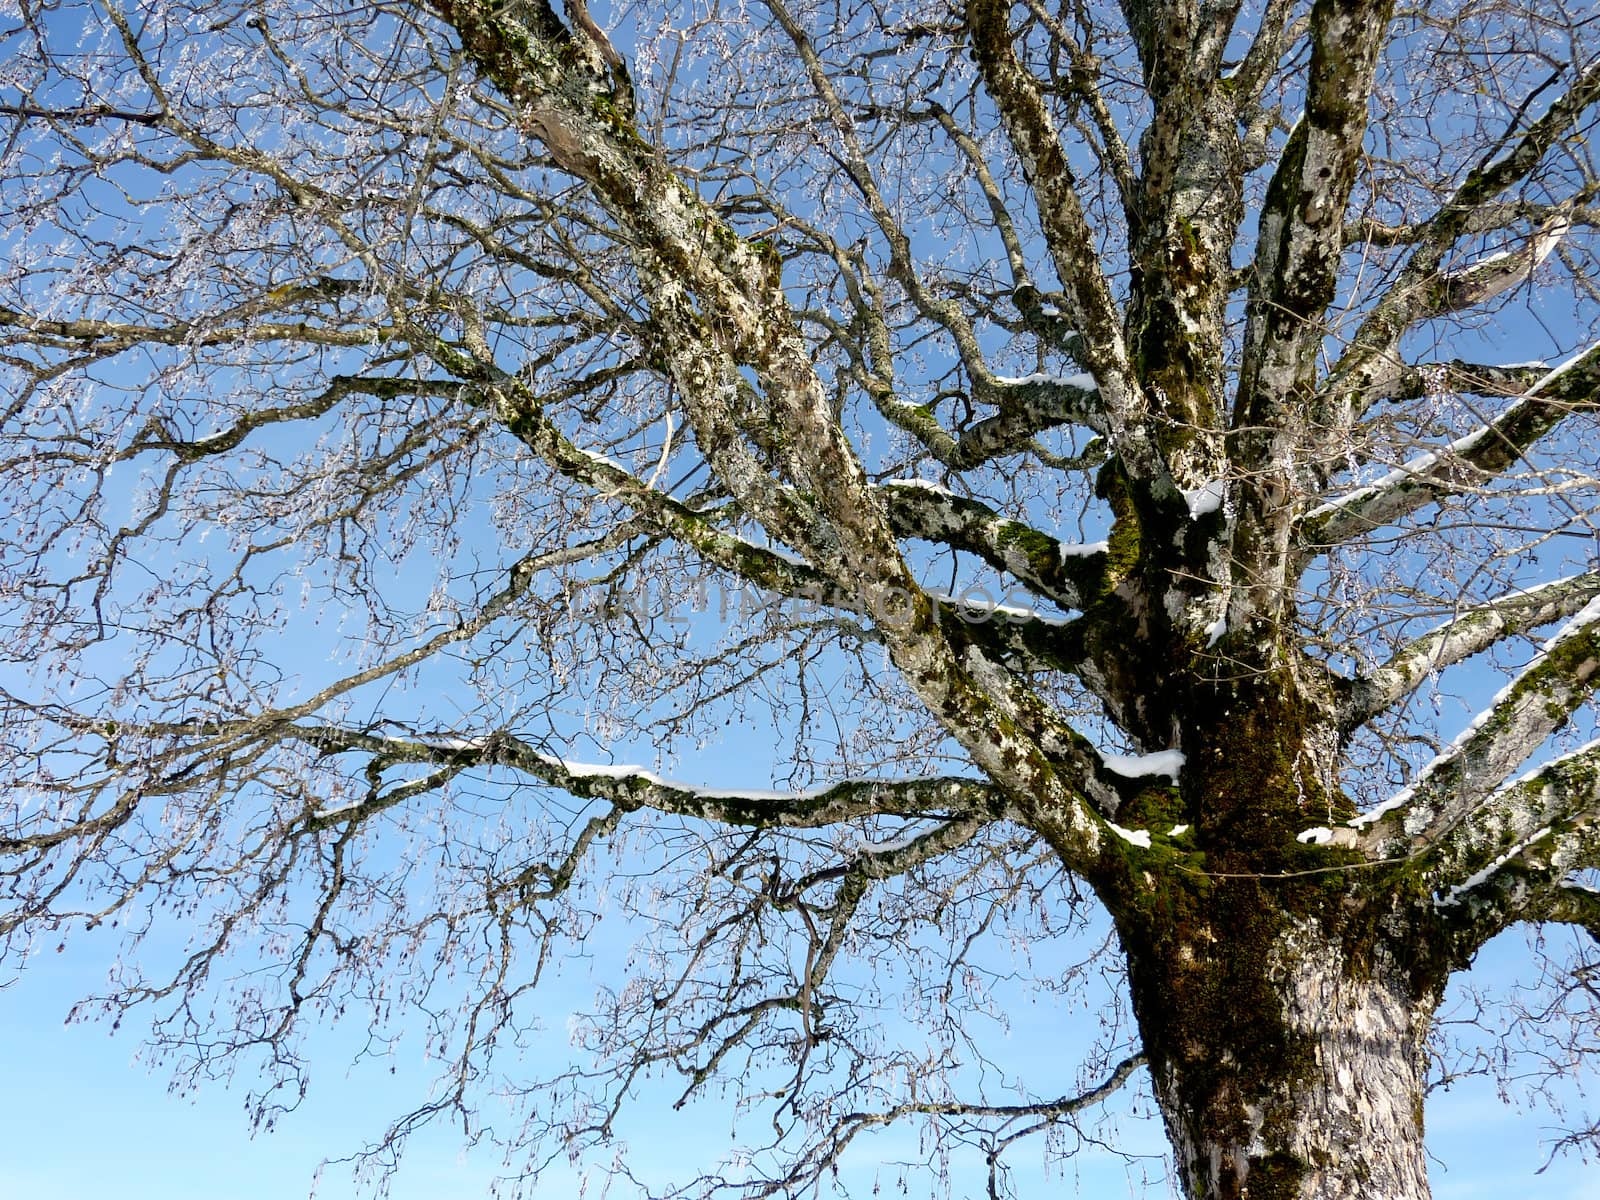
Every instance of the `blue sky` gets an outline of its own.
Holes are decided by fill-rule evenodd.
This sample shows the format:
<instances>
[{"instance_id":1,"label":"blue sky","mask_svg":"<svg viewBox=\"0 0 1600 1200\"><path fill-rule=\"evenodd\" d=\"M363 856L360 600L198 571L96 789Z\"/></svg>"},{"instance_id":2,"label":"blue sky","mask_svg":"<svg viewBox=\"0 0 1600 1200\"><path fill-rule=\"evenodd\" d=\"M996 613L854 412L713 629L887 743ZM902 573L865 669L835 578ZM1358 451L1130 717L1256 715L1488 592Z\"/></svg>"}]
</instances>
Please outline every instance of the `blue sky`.
<instances>
[{"instance_id":1,"label":"blue sky","mask_svg":"<svg viewBox=\"0 0 1600 1200\"><path fill-rule=\"evenodd\" d=\"M23 981L0 992L4 1087L0 1089L0 1127L6 1131L0 1161L0 1196L7 1200L102 1200L113 1182L118 1200L276 1200L308 1195L320 1162L359 1148L427 1081L426 1065L414 1050L349 1071L336 1037L321 1049L308 1101L271 1132L251 1138L241 1088L214 1083L187 1097L168 1094L165 1077L138 1060L138 1029L131 1024L114 1034L102 1024L62 1024L70 1004L104 978L106 946L90 941L36 958ZM1600 1193L1593 1167L1566 1156L1537 1176L1555 1120L1548 1111L1505 1106L1487 1079L1473 1079L1430 1101L1428 1120L1435 1200L1474 1200L1533 1190L1543 1200L1594 1200ZM1148 1157L1131 1165L1104 1150L1089 1150L1045 1173L1037 1147L1023 1147L1013 1161L1020 1196L1073 1194L1144 1199L1169 1195L1161 1180L1161 1131L1151 1122L1118 1119L1121 1148ZM494 1151L465 1153L456 1132L441 1125L417 1137L391 1190L394 1200L451 1200L485 1196L500 1163ZM664 1104L635 1110L629 1123L638 1165L646 1177L727 1149L732 1115L699 1109L676 1115ZM893 1183L897 1172L877 1161L917 1151L914 1130L877 1140L853 1156L846 1175L852 1196L870 1196L874 1182ZM1527 949L1515 931L1486 950L1475 974L1500 977L1525 967ZM315 1193L324 1200L354 1200L363 1194L346 1166L327 1167ZM559 1167L534 1191L537 1196L576 1196L579 1177ZM956 1164L953 1195L981 1196L983 1179L973 1164ZM548 1023L548 1062L565 1056L564 1016L552 1010ZM1036 1038L1058 1015L1041 1011L1017 1021L1013 1037ZM581 994L575 983L551 996L555 1008ZM1060 1039L1069 1043L1078 1013L1059 1021ZM1584 1108L1575 1083L1566 1100Z\"/></svg>"},{"instance_id":2,"label":"blue sky","mask_svg":"<svg viewBox=\"0 0 1600 1200\"><path fill-rule=\"evenodd\" d=\"M278 1200L307 1194L321 1160L352 1152L381 1132L386 1121L423 1096L429 1068L414 1044L388 1059L348 1069L351 1045L343 1032L317 1039L312 1089L306 1103L269 1134L251 1138L242 1087L216 1082L192 1095L169 1095L165 1076L140 1059L140 1030L133 1021L114 1034L104 1024L63 1025L71 1004L102 986L114 946L106 937L75 938L59 956L46 947L16 984L0 990L0 1147L0 1200L102 1200L113 1187L117 1200ZM1544 1200L1594 1200L1600 1193L1591 1168L1568 1157L1536 1177L1555 1118L1543 1110L1507 1108L1488 1079L1462 1082L1429 1108L1430 1147L1436 1158L1433 1193L1441 1200L1468 1200L1529 1190ZM1121 1121L1120 1147L1148 1158L1132 1165L1104 1150L1087 1150L1044 1178L1037 1149L1023 1149L1014 1159L1020 1196L1061 1195L1155 1197L1170 1194L1160 1180L1162 1140L1155 1124ZM676 1116L663 1104L636 1108L627 1126L641 1172L683 1174L728 1149L733 1115L708 1104ZM496 1152L464 1153L457 1133L442 1125L416 1137L390 1193L397 1200L442 1200L483 1196L500 1163ZM864 1196L896 1174L876 1160L918 1151L914 1130L869 1142L847 1165L850 1194ZM581 969L550 997L546 1039L535 1048L529 1074L566 1060L566 1013L582 1003L586 985ZM1081 1014L1044 1010L1017 1019L1017 1037L1066 1058ZM1514 933L1486 952L1477 972L1484 977L1507 976L1526 968L1521 936ZM758 772L729 782L769 784L759 770L767 760L732 746L711 762L694 764L695 772ZM334 1200L361 1195L344 1166L328 1168L316 1194ZM952 1191L958 1196L980 1196L983 1179L969 1164L958 1164ZM537 1194L562 1197L577 1194L578 1179L557 1167ZM315 659L318 652L301 643L299 653Z\"/></svg>"}]
</instances>

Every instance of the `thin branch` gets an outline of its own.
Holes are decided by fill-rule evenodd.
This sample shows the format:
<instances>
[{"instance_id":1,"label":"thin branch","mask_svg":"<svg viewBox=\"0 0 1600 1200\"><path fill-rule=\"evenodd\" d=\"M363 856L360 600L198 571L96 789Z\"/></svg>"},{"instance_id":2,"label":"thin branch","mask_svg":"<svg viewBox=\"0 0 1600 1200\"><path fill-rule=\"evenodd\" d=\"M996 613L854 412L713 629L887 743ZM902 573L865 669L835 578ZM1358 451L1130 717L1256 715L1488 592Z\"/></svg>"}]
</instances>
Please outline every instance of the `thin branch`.
<instances>
[{"instance_id":1,"label":"thin branch","mask_svg":"<svg viewBox=\"0 0 1600 1200\"><path fill-rule=\"evenodd\" d=\"M1433 673L1471 658L1512 637L1575 614L1600 594L1600 572L1572 576L1466 608L1452 619L1401 648L1386 663L1350 681L1340 706L1339 727L1346 735L1408 696Z\"/></svg>"},{"instance_id":2,"label":"thin branch","mask_svg":"<svg viewBox=\"0 0 1600 1200\"><path fill-rule=\"evenodd\" d=\"M1499 416L1442 448L1424 453L1392 471L1388 476L1311 510L1299 522L1297 533L1307 560L1321 548L1338 545L1395 522L1445 498L1484 485L1521 458L1524 453L1571 416L1600 409L1600 344L1594 345L1543 376Z\"/></svg>"}]
</instances>

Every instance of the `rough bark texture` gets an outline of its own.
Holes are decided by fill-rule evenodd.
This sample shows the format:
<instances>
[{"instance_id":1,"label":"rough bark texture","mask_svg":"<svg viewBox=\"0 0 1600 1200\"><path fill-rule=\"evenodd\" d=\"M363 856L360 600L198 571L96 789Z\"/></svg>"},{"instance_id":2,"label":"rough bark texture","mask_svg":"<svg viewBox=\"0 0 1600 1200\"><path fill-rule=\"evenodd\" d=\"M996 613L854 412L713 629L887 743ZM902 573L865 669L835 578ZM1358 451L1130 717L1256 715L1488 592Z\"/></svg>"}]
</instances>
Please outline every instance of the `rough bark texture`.
<instances>
[{"instance_id":1,"label":"rough bark texture","mask_svg":"<svg viewBox=\"0 0 1600 1200\"><path fill-rule=\"evenodd\" d=\"M1133 1000L1156 1091L1188 1195L1201 1200L1325 1200L1377 1196L1421 1200L1429 1195L1423 1140L1423 1102L1429 1026L1449 972L1450 945L1427 895L1401 880L1331 866L1330 856L1356 866L1357 856L1301 845L1294 835L1340 799L1325 789L1336 773L1328 751L1336 742L1326 695L1303 698L1297 674L1263 669L1252 678L1197 682L1177 710L1187 754L1177 812L1153 790L1119 811L1119 823L1145 829L1193 818L1197 823L1154 860L1130 850L1112 869L1118 883L1102 887L1127 956Z\"/></svg>"},{"instance_id":2,"label":"rough bark texture","mask_svg":"<svg viewBox=\"0 0 1600 1200\"><path fill-rule=\"evenodd\" d=\"M1393 961L1390 949L1346 945L1315 919L1284 929L1266 943L1251 940L1269 932L1240 911L1238 922L1219 930L1171 931L1172 947L1146 956L1135 983L1155 1085L1189 1196L1267 1200L1353 1200L1376 1197L1423 1200L1429 1195L1423 1138L1423 1104L1428 1026L1439 998L1438 981L1420 985L1411 966ZM1251 889L1243 903L1254 912L1278 898ZM1178 1023L1165 1014L1185 1013Z\"/></svg>"}]
</instances>

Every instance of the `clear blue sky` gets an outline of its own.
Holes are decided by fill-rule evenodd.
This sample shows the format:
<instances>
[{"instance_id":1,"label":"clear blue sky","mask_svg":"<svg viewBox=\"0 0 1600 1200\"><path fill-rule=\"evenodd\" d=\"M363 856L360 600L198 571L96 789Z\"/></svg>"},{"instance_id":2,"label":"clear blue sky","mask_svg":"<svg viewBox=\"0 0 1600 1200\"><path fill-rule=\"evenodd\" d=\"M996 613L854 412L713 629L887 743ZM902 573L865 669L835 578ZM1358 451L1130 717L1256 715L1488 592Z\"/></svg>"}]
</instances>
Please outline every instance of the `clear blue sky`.
<instances>
[{"instance_id":1,"label":"clear blue sky","mask_svg":"<svg viewBox=\"0 0 1600 1200\"><path fill-rule=\"evenodd\" d=\"M105 1025L62 1025L66 1008L105 977L104 945L90 945L36 958L23 982L0 993L0 1079L0 1200L105 1200L109 1186L116 1200L282 1200L307 1194L320 1161L358 1148L426 1078L425 1066L414 1052L399 1055L394 1076L383 1063L348 1072L334 1045L318 1067L307 1103L271 1133L250 1138L241 1089L212 1084L190 1098L167 1095L166 1080L137 1061L139 1031L131 1025L113 1035ZM1566 1157L1536 1177L1553 1119L1547 1111L1520 1112L1501 1103L1490 1080L1466 1081L1430 1105L1428 1117L1436 1200L1466 1200L1530 1193L1544 1200L1596 1200L1600 1195L1600 1172ZM439 1127L416 1140L391 1193L396 1200L452 1200L485 1196L499 1160L492 1152L464 1155L455 1132ZM1033 1196L1162 1197L1165 1185L1144 1185L1121 1161L1102 1151L1085 1153L1067 1164L1064 1176L1042 1177L1038 1150L1025 1148L1013 1159L1023 1200ZM731 1118L709 1123L704 1111L675 1115L661 1106L658 1112L636 1112L630 1126L646 1173L727 1148ZM1476 973L1481 979L1526 968L1522 935L1512 933L1486 951ZM869 1196L875 1174L892 1183L894 1170L877 1171L871 1154L856 1154L849 1175L851 1196ZM1162 1140L1155 1126L1125 1121L1126 1149L1159 1156ZM329 1200L357 1197L347 1167L328 1167L316 1194ZM576 1196L576 1177L558 1170L536 1191L539 1196ZM566 1053L563 1013L551 1012L551 1060ZM956 1179L956 1196L981 1196L982 1177L975 1168ZM1069 1039L1077 1013L1062 1019L1061 1036ZM879 1141L868 1149L887 1156L893 1143ZM1039 1036L1020 1023L1014 1037ZM1159 1179L1159 1160L1141 1166ZM1576 1087L1568 1097L1582 1110Z\"/></svg>"},{"instance_id":2,"label":"clear blue sky","mask_svg":"<svg viewBox=\"0 0 1600 1200\"><path fill-rule=\"evenodd\" d=\"M108 938L74 939L59 956L46 947L18 982L1 973L0 1035L0 1200L283 1200L308 1194L320 1161L357 1150L408 1104L421 1100L430 1071L413 1044L388 1061L348 1070L350 1046L334 1035L320 1048L308 1101L271 1133L251 1138L242 1087L216 1082L193 1095L170 1096L165 1075L139 1061L141 1031L133 1021L113 1035L104 1024L63 1025L72 1003L103 986L113 946ZM1534 1195L1541 1200L1600 1200L1600 1172L1571 1157L1559 1160L1537 1177L1556 1118L1544 1109L1520 1110L1502 1103L1491 1080L1474 1079L1433 1100L1428 1112L1435 1198L1445 1200ZM1079 1194L1106 1200L1168 1196L1159 1164L1164 1144L1156 1124L1126 1121L1121 1147L1151 1158L1132 1167L1105 1151L1084 1152L1047 1180L1037 1147L1022 1147L1012 1160L1022 1198ZM636 1110L628 1124L638 1167L647 1177L704 1164L728 1147L732 1115L703 1105L682 1115L656 1104ZM415 1138L390 1194L397 1200L451 1200L483 1197L500 1164L496 1152L464 1154L456 1131L443 1124ZM1014 1036L1065 1058L1081 1013L1042 1013L1018 1022ZM581 1004L582 980L552 995L547 1044L539 1047L527 1071L565 1061L565 1003ZM892 1183L894 1170L880 1171L872 1156L893 1154L894 1136L865 1143L846 1173L851 1196L869 1197L877 1179ZM1514 932L1484 952L1476 978L1505 978L1527 969L1522 934ZM317 1195L332 1200L359 1196L346 1167L333 1165L324 1174ZM958 1165L954 1195L981 1196L982 1176L971 1162ZM577 1180L559 1168L538 1191L544 1197L576 1196ZM1579 1122L1585 1102L1575 1082L1567 1097ZM916 1152L915 1133L897 1139L908 1155ZM1600 1110L1599 1094L1587 1102L1590 1114Z\"/></svg>"}]
</instances>

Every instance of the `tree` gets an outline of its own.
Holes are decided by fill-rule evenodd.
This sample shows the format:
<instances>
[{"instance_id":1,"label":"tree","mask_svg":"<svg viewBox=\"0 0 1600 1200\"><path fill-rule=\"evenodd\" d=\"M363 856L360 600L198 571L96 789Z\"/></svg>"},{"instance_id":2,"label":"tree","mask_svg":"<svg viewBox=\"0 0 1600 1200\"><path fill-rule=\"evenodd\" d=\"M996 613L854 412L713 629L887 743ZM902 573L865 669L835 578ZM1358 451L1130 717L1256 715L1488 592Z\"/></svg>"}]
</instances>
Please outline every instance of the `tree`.
<instances>
[{"instance_id":1,"label":"tree","mask_svg":"<svg viewBox=\"0 0 1600 1200\"><path fill-rule=\"evenodd\" d=\"M473 1116L484 1092L507 1086L530 1101L514 1140L539 1157L602 1143L643 1079L676 1073L688 1099L721 1086L765 1107L766 1148L691 1185L782 1195L819 1185L850 1141L899 1120L983 1150L1001 1187L1001 1152L1023 1134L1060 1128L1145 1067L1189 1197L1426 1197L1422 1106L1442 991L1490 937L1518 923L1600 930L1600 747L1577 736L1600 680L1600 572L1586 564L1598 487L1594 128L1600 65L1587 6L1293 2L623 4L596 18L581 1L23 3L4 18L5 654L4 938L12 962L82 926L194 933L165 974L125 968L103 1009L144 1011L185 1079L251 1063L263 1121L303 1093L302 1028L420 1013L447 1067L438 1095L394 1124L391 1143L431 1115ZM1111 1013L1079 1079L1000 1085L972 1065L994 944L1077 934L1103 912L1131 1017ZM580 948L607 903L644 922L645 947L579 1032L596 1065L543 1082L498 1075L530 1025L547 965ZM770 714L778 778L746 792L672 783L730 720L763 729ZM882 1045L872 967L899 971L933 1051ZM1573 1055L1592 1048L1594 951L1583 950L1544 1012L1566 1014ZM1547 348L1561 365L1505 364L1508 336ZM1452 695L1479 714L1456 734ZM659 769L603 765L642 751Z\"/></svg>"}]
</instances>

